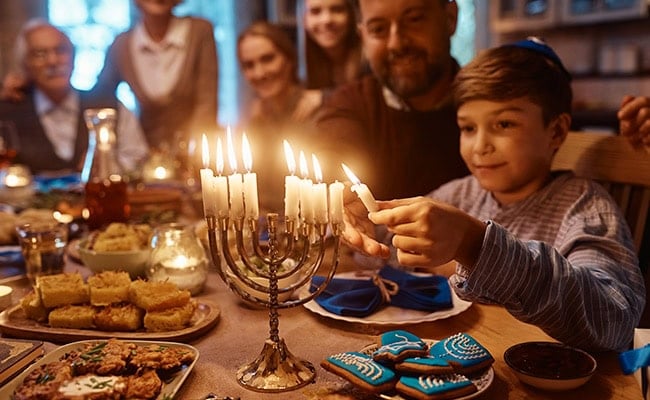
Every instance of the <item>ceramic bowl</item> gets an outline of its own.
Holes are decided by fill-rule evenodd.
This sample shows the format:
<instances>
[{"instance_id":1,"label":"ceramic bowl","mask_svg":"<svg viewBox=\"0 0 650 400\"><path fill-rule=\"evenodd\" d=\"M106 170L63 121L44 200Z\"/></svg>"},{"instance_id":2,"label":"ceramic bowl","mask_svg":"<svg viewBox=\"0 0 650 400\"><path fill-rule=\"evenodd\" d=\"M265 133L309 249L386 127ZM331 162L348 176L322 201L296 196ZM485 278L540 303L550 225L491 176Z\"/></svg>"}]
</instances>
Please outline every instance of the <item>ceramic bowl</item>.
<instances>
[{"instance_id":1,"label":"ceramic bowl","mask_svg":"<svg viewBox=\"0 0 650 400\"><path fill-rule=\"evenodd\" d=\"M514 371L520 381L531 386L541 389L552 391L562 391L576 388L586 383L591 377L595 371L597 366L596 360L590 355L584 351L555 342L526 342L510 347L504 354L505 363Z\"/></svg>"},{"instance_id":2,"label":"ceramic bowl","mask_svg":"<svg viewBox=\"0 0 650 400\"><path fill-rule=\"evenodd\" d=\"M268 301L268 293L256 290L251 288L238 279L233 272L229 271L227 272L238 287L247 293L259 299ZM278 288L284 288L300 280L303 276L299 273L296 273L288 277L278 280ZM247 274L250 279L259 284L264 286L268 286L268 281L266 278L258 277L251 273ZM291 259L286 259L280 271L285 271L291 268L295 265L295 261ZM286 301L291 297L293 291L278 294L278 301ZM240 269L246 269L240 261L237 262ZM255 257L251 260L255 262Z\"/></svg>"},{"instance_id":3,"label":"ceramic bowl","mask_svg":"<svg viewBox=\"0 0 650 400\"><path fill-rule=\"evenodd\" d=\"M147 248L139 250L123 251L97 251L88 249L88 243L86 238L78 243L78 254L83 264L95 273L98 273L106 270L119 271L125 271L129 273L131 278L144 277L151 250Z\"/></svg>"}]
</instances>

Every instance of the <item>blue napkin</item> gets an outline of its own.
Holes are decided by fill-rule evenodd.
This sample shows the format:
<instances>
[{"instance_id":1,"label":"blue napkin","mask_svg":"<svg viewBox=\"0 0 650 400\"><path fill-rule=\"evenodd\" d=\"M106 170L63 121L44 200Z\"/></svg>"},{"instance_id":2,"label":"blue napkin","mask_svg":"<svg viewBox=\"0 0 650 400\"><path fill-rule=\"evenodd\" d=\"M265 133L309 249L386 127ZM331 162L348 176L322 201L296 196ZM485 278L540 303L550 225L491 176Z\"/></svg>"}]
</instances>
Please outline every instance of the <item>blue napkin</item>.
<instances>
[{"instance_id":1,"label":"blue napkin","mask_svg":"<svg viewBox=\"0 0 650 400\"><path fill-rule=\"evenodd\" d=\"M640 348L626 351L619 354L619 362L624 374L631 374L637 370L638 368L650 366L650 344L646 344L646 345Z\"/></svg>"},{"instance_id":2,"label":"blue napkin","mask_svg":"<svg viewBox=\"0 0 650 400\"><path fill-rule=\"evenodd\" d=\"M80 184L80 177L79 173L70 173L72 174L57 176L37 175L34 177L34 181L36 184L38 192L48 192L55 189L63 190L67 190Z\"/></svg>"},{"instance_id":3,"label":"blue napkin","mask_svg":"<svg viewBox=\"0 0 650 400\"><path fill-rule=\"evenodd\" d=\"M389 266L385 266L378 272L378 276L389 290L393 289L389 299L385 300L379 284L371 278L365 279L356 279L334 278L323 292L315 300L320 306L332 313L345 316L364 317L372 314L385 305L430 312L451 308L453 304L451 298L451 291L446 278L438 275L416 276ZM322 276L313 276L309 291L314 292L326 278Z\"/></svg>"},{"instance_id":4,"label":"blue napkin","mask_svg":"<svg viewBox=\"0 0 650 400\"><path fill-rule=\"evenodd\" d=\"M4 249L0 249L0 278L5 278L17 275L24 273L24 261L20 250L13 247L8 247Z\"/></svg>"}]
</instances>

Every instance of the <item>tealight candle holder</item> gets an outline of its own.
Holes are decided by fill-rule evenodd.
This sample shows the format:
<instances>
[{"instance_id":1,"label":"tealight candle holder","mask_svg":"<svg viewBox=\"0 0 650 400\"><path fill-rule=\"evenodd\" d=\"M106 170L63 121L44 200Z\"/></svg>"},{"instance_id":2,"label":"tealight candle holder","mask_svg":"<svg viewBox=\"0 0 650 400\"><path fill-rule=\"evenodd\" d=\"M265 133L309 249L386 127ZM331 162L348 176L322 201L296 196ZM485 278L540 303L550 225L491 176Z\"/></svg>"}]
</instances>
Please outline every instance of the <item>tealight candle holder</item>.
<instances>
[{"instance_id":1,"label":"tealight candle holder","mask_svg":"<svg viewBox=\"0 0 650 400\"><path fill-rule=\"evenodd\" d=\"M0 170L0 201L13 205L19 205L23 202L28 200L34 193L32 174L27 166L19 164L15 164Z\"/></svg>"}]
</instances>

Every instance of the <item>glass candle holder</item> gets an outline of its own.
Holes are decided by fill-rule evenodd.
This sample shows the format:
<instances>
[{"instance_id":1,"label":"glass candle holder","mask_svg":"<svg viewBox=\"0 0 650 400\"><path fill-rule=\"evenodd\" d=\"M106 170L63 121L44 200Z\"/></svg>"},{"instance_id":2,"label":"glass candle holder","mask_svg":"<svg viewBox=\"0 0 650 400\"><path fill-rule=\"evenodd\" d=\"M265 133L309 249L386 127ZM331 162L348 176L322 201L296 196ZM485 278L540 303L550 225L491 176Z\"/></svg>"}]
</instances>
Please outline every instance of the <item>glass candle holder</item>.
<instances>
[{"instance_id":1,"label":"glass candle holder","mask_svg":"<svg viewBox=\"0 0 650 400\"><path fill-rule=\"evenodd\" d=\"M193 296L202 292L207 277L208 265L206 254L200 241L191 227L183 224L172 223L158 226L154 231L151 241L152 250L147 275L150 281L167 281L175 283L181 290L189 290Z\"/></svg>"}]
</instances>

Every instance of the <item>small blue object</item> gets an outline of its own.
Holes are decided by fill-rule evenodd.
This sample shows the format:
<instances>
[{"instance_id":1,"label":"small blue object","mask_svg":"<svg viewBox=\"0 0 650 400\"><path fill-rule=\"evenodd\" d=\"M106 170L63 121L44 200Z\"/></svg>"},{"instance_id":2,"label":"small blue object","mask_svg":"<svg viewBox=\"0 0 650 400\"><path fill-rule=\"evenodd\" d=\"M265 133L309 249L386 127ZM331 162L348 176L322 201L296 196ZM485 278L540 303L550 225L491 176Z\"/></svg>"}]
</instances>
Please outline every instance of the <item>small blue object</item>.
<instances>
[{"instance_id":1,"label":"small blue object","mask_svg":"<svg viewBox=\"0 0 650 400\"><path fill-rule=\"evenodd\" d=\"M646 345L640 348L626 351L619 354L619 361L621 368L626 375L634 373L638 368L650 366L650 344L646 344Z\"/></svg>"},{"instance_id":2,"label":"small blue object","mask_svg":"<svg viewBox=\"0 0 650 400\"><path fill-rule=\"evenodd\" d=\"M556 52L541 39L537 37L532 36L527 38L527 39L504 45L505 46L509 46L522 48L530 50L537 52L541 54L554 63L559 67L569 80L571 80L571 75L565 67Z\"/></svg>"}]
</instances>

